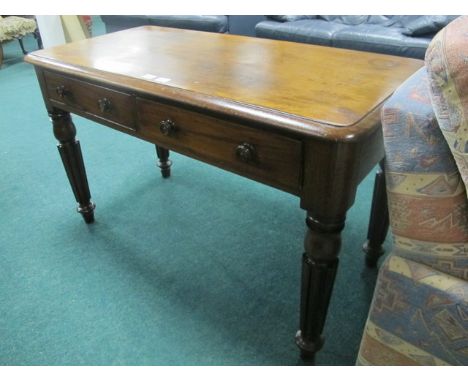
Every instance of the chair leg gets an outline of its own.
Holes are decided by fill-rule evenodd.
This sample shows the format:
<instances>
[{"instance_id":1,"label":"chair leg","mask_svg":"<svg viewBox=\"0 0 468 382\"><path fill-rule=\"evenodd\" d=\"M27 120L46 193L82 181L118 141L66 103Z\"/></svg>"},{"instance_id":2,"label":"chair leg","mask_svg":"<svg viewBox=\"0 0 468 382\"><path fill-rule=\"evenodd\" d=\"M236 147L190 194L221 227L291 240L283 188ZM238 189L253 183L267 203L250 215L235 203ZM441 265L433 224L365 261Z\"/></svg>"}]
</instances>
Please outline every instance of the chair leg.
<instances>
[{"instance_id":1,"label":"chair leg","mask_svg":"<svg viewBox=\"0 0 468 382\"><path fill-rule=\"evenodd\" d=\"M37 29L33 32L34 38L35 38L37 43L38 49L43 49L42 39L40 34L39 29Z\"/></svg>"},{"instance_id":2,"label":"chair leg","mask_svg":"<svg viewBox=\"0 0 468 382\"><path fill-rule=\"evenodd\" d=\"M23 37L21 37L17 38L18 41L22 51L24 55L28 54L29 53L25 50L23 42Z\"/></svg>"}]
</instances>

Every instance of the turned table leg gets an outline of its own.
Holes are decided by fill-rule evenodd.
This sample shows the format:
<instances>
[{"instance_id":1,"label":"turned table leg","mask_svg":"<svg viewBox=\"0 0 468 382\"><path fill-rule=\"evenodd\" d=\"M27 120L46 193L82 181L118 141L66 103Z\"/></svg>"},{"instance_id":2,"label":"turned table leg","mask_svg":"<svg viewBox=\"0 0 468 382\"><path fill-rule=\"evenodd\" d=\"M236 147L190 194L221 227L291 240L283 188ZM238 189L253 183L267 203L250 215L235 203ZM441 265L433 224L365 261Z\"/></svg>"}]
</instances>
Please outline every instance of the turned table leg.
<instances>
[{"instance_id":1,"label":"turned table leg","mask_svg":"<svg viewBox=\"0 0 468 382\"><path fill-rule=\"evenodd\" d=\"M79 141L75 140L76 130L69 113L61 110L53 110L49 114L53 124L53 130L55 138L59 141L58 148L60 155L78 206L77 211L81 213L86 223L92 223L94 220L94 213L95 205L91 200L89 188L84 164Z\"/></svg>"},{"instance_id":2,"label":"turned table leg","mask_svg":"<svg viewBox=\"0 0 468 382\"><path fill-rule=\"evenodd\" d=\"M389 226L389 216L388 212L386 188L384 168L382 160L380 163L380 169L377 171L375 179L372 204L367 236L367 240L363 246L363 250L366 254L366 265L370 267L375 267L379 258L384 254L383 242L385 241Z\"/></svg>"},{"instance_id":3,"label":"turned table leg","mask_svg":"<svg viewBox=\"0 0 468 382\"><path fill-rule=\"evenodd\" d=\"M322 333L338 266L338 257L341 245L341 232L344 227L344 218L330 223L325 223L316 219L309 215L306 220L308 228L305 239L305 252L302 259L302 271L300 317L300 327L296 335L296 343L300 348L302 358L309 360L313 360L315 353L320 350L324 342Z\"/></svg>"},{"instance_id":4,"label":"turned table leg","mask_svg":"<svg viewBox=\"0 0 468 382\"><path fill-rule=\"evenodd\" d=\"M157 155L159 160L157 164L157 166L161 169L161 173L163 178L167 178L170 177L170 168L172 164L172 160L169 160L169 150L164 148L157 145L155 145Z\"/></svg>"}]
</instances>

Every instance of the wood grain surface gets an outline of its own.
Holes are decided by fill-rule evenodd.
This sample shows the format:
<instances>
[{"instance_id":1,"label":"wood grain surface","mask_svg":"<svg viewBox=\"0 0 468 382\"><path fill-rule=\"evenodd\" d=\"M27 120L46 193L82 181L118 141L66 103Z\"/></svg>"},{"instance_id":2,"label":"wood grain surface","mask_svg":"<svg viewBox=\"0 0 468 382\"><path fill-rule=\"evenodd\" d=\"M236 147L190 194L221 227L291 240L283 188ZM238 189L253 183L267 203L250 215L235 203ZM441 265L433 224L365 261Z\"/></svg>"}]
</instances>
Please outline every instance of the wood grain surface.
<instances>
[{"instance_id":1,"label":"wood grain surface","mask_svg":"<svg viewBox=\"0 0 468 382\"><path fill-rule=\"evenodd\" d=\"M191 100L204 107L229 107L233 112L255 114L258 119L266 121L274 116L279 120L293 116L302 121L299 128L314 135L314 124L324 124L334 127L355 125L380 104L408 77L424 64L420 60L298 43L248 37L148 26L113 33L35 52L27 56L26 61L44 67L110 83L114 85L122 84L134 90L173 99L176 94L182 101Z\"/></svg>"}]
</instances>

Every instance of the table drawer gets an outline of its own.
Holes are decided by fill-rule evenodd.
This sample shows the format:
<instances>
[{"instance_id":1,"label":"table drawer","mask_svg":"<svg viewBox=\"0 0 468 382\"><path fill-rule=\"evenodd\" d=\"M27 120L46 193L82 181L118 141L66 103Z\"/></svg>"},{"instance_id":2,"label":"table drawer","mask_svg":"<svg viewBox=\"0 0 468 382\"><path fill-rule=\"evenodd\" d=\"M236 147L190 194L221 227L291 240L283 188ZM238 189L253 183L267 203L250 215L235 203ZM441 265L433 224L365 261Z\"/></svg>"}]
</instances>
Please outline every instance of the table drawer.
<instances>
[{"instance_id":1,"label":"table drawer","mask_svg":"<svg viewBox=\"0 0 468 382\"><path fill-rule=\"evenodd\" d=\"M182 108L158 102L137 98L138 130L138 135L143 138L157 143L166 148L171 149L238 173L293 192L298 192L300 184L302 157L302 146L301 141L260 129L256 129Z\"/></svg>"},{"instance_id":2,"label":"table drawer","mask_svg":"<svg viewBox=\"0 0 468 382\"><path fill-rule=\"evenodd\" d=\"M44 72L47 94L50 100L69 106L74 111L91 115L100 119L110 121L129 129L135 130L134 108L134 99L132 95L79 80L70 78L59 74L48 72Z\"/></svg>"}]
</instances>

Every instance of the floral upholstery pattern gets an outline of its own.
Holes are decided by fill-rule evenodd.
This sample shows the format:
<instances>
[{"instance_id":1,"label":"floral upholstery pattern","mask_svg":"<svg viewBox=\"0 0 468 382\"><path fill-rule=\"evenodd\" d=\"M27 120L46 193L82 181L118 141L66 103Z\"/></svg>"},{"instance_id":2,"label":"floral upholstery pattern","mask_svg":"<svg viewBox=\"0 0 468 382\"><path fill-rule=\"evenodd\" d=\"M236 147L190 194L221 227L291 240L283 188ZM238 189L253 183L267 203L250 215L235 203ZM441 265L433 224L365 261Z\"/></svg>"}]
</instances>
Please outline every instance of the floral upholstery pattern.
<instances>
[{"instance_id":1,"label":"floral upholstery pattern","mask_svg":"<svg viewBox=\"0 0 468 382\"><path fill-rule=\"evenodd\" d=\"M450 24L431 42L425 67L418 71L399 88L383 107L382 120L386 158L385 164L390 221L394 240L394 249L381 267L357 361L357 365L468 365L468 202L465 185L462 179L466 174L466 126L463 110L468 111L468 69L465 62L465 73L461 75L463 57L467 61L468 18L462 16ZM440 42L448 36L452 44L456 41L463 46L464 52L451 45L450 52L458 52L457 60L444 58L447 51ZM458 62L447 69L446 63Z\"/></svg>"}]
</instances>

